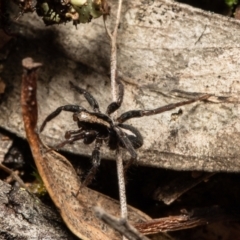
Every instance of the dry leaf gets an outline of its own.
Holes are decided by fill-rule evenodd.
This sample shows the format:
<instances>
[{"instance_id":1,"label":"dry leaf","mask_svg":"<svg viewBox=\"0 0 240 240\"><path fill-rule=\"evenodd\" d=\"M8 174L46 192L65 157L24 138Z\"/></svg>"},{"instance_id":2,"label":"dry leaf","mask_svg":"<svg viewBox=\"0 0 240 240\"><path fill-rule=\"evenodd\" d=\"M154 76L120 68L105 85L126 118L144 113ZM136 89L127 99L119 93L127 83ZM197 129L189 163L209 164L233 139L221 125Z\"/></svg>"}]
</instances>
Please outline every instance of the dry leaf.
<instances>
[{"instance_id":1,"label":"dry leaf","mask_svg":"<svg viewBox=\"0 0 240 240\"><path fill-rule=\"evenodd\" d=\"M85 240L120 239L120 235L113 230L98 219L97 220L93 207L100 206L113 216L119 216L120 210L118 202L108 197L85 187L82 188L80 193L77 197L75 196L79 189L81 184L75 170L68 160L56 152L52 151L47 151L50 149L43 144L35 130L37 122L38 115L36 93L36 70L41 64L32 62L32 59L28 58L23 60L24 71L23 76L21 100L23 117L27 137L39 173L51 198L58 209L64 221L70 230L77 236ZM129 222L137 222L150 219L148 216L133 208L129 208Z\"/></svg>"}]
</instances>

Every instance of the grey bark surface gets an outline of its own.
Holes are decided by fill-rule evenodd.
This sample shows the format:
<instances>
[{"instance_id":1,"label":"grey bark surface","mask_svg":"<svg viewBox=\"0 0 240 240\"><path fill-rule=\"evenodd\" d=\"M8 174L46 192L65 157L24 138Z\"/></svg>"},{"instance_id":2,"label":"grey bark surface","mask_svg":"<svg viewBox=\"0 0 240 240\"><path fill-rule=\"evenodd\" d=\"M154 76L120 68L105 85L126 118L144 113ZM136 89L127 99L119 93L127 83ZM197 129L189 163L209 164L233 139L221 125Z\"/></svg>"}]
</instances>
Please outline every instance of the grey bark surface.
<instances>
[{"instance_id":1,"label":"grey bark surface","mask_svg":"<svg viewBox=\"0 0 240 240\"><path fill-rule=\"evenodd\" d=\"M74 236L67 228L62 221L61 217L53 209L48 206L44 205L39 199L31 195L25 190L20 188L13 189L9 184L5 183L0 180L0 239L65 239L69 239L73 240L78 238Z\"/></svg>"},{"instance_id":2,"label":"grey bark surface","mask_svg":"<svg viewBox=\"0 0 240 240\"><path fill-rule=\"evenodd\" d=\"M144 138L144 146L137 151L139 155L138 164L180 170L226 171L236 172L240 171L240 164L239 160L240 150L239 96L240 86L239 82L240 76L239 65L240 23L232 19L211 13L206 12L168 0L158 1L125 1L118 39L118 66L122 76L125 87L125 97L119 113L133 109L150 109L188 99L197 93L209 93L214 95L208 103L198 102L187 106L181 107L183 114L174 119L174 115L180 108L158 115L128 121L140 130ZM22 120L19 102L20 96L21 70L20 62L25 56L30 56L43 63L44 67L39 73L38 98L40 111L39 126L47 115L61 105L72 104L87 105L83 97L70 90L69 80L86 89L98 100L103 112L111 101L111 93L109 75L109 42L101 19L95 20L88 24L79 25L77 30L70 24L58 26L45 27L41 20L33 14L27 14L18 22L20 35L6 61L2 77L8 87L7 98L0 106L0 126L9 130L22 137L25 135ZM62 141L66 130L77 129L76 123L72 121L72 114L64 112L47 125L42 137L47 144L53 145ZM65 147L65 150L84 155L90 155L94 146L86 146L80 142ZM114 154L105 147L102 152L102 158L114 159ZM112 8L112 13L108 21L109 25L114 19L116 1L110 1ZM129 158L128 154L125 159Z\"/></svg>"}]
</instances>

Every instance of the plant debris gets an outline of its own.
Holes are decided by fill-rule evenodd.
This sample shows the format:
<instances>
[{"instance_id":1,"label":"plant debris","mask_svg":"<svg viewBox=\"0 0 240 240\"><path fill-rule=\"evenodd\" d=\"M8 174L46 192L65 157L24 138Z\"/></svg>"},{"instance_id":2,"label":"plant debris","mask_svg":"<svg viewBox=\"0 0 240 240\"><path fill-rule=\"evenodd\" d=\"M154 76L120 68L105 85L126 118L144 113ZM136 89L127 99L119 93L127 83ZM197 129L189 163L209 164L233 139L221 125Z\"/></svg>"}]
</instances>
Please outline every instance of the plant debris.
<instances>
[{"instance_id":1,"label":"plant debris","mask_svg":"<svg viewBox=\"0 0 240 240\"><path fill-rule=\"evenodd\" d=\"M51 198L56 206L60 211L61 216L68 227L75 235L83 239L118 239L119 235L109 227L103 224L100 220L96 218L93 207L100 206L105 209L107 209L109 213L115 216L119 216L119 204L115 201L99 193L85 187L81 189L80 193L76 196L81 184L75 170L67 159L55 151L48 151L50 150L47 146L43 144L38 135L36 129L38 115L36 94L37 88L36 84L37 78L37 69L43 64L34 62L30 57L23 60L24 72L22 78L22 90L21 97L22 111L26 134L29 143L35 160L36 165L40 175ZM139 211L129 208L129 218L130 222L136 222L149 219L149 217Z\"/></svg>"}]
</instances>

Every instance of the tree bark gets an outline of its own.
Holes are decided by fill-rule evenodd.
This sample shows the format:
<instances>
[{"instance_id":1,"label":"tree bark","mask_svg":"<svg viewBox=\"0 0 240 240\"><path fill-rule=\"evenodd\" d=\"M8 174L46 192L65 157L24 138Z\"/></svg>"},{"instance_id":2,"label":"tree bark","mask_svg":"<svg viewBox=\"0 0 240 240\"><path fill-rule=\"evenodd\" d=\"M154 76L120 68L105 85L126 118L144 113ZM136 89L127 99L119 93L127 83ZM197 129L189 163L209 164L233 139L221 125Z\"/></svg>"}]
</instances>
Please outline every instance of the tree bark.
<instances>
[{"instance_id":1,"label":"tree bark","mask_svg":"<svg viewBox=\"0 0 240 240\"><path fill-rule=\"evenodd\" d=\"M60 216L52 205L52 207L47 206L41 202L38 198L30 194L25 190L21 188L13 188L8 184L0 180L0 239L72 239L79 239L73 235L67 228L63 222Z\"/></svg>"},{"instance_id":2,"label":"tree bark","mask_svg":"<svg viewBox=\"0 0 240 240\"><path fill-rule=\"evenodd\" d=\"M168 0L158 1L136 1L125 1L118 40L118 67L125 86L125 98L119 112L124 112L133 109L151 109L167 104L185 100L200 94L208 93L214 95L206 102L198 102L181 108L183 114L178 114L180 108L158 115L135 119L127 122L138 128L144 137L144 146L138 150L139 158L138 164L180 170L193 170L238 172L240 168L239 155L240 150L239 99L239 64L240 22L215 14L206 12ZM40 110L40 125L44 118L59 106L69 104L77 104L88 107L84 99L70 89L68 81L73 81L78 85L88 90L98 100L103 113L111 101L109 74L109 42L101 19L97 19L88 24L82 24L76 29L70 24L49 27L45 27L40 18L33 14L27 14L18 22L20 35L6 61L2 77L7 84L7 100L0 105L0 125L22 137L24 133L19 102L21 71L20 61L23 57L30 56L43 63L44 67L40 73L38 93L38 98ZM78 128L72 120L71 114L63 112L47 126L41 137L51 146L62 141L65 131ZM79 142L70 146L66 146L65 150L84 155L90 155L93 149ZM104 158L114 159L114 154L105 147L101 153ZM112 13L108 21L110 26L114 18L116 1L109 1L112 7Z\"/></svg>"}]
</instances>

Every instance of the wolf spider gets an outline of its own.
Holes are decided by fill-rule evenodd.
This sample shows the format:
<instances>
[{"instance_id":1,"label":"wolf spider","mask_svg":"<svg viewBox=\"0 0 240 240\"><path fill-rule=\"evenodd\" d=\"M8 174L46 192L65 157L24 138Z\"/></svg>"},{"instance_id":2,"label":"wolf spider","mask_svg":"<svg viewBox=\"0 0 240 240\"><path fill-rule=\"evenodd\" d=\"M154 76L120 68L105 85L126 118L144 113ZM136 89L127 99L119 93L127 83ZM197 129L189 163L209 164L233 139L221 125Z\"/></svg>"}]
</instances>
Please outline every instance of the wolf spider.
<instances>
[{"instance_id":1,"label":"wolf spider","mask_svg":"<svg viewBox=\"0 0 240 240\"><path fill-rule=\"evenodd\" d=\"M58 107L56 110L46 117L40 128L40 132L42 132L47 123L57 116L63 111L73 112L73 120L77 122L79 130L70 130L65 133L65 140L53 148L57 149L62 147L66 144L71 144L79 140L83 140L83 143L88 145L95 141L95 146L92 155L92 166L82 185L88 185L92 180L100 163L100 149L103 143L106 143L111 150L115 150L119 147L125 148L131 156L126 168L131 165L132 162L137 159L137 154L135 150L139 148L143 145L143 138L140 132L134 127L123 123L132 118L154 115L171 110L177 107L189 104L201 100L206 100L211 95L207 94L189 100L167 105L165 106L150 110L134 110L128 111L122 114L115 120L114 120L109 116L118 109L122 104L124 93L124 88L120 80L117 85L118 89L118 96L117 101L109 104L105 114L100 111L98 103L90 93L83 89L75 85L70 80L70 87L80 94L83 94L93 111L89 111L78 105L67 105ZM124 130L128 130L127 134Z\"/></svg>"}]
</instances>

